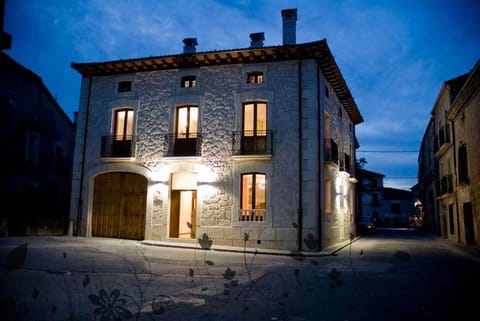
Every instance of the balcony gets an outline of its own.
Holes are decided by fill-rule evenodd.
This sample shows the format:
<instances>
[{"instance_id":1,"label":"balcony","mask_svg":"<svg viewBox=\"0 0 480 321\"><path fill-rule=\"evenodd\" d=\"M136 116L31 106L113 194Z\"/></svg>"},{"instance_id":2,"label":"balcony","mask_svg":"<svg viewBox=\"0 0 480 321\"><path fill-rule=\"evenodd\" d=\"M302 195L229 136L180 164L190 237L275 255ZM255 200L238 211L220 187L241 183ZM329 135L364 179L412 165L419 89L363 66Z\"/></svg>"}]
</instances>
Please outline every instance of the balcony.
<instances>
[{"instance_id":1,"label":"balcony","mask_svg":"<svg viewBox=\"0 0 480 321\"><path fill-rule=\"evenodd\" d=\"M166 151L165 156L170 157L180 157L197 156L201 156L201 135L198 133L170 133L165 135L165 139L168 147Z\"/></svg>"},{"instance_id":2,"label":"balcony","mask_svg":"<svg viewBox=\"0 0 480 321\"><path fill-rule=\"evenodd\" d=\"M126 135L120 136L111 135L107 136L102 136L101 143L101 158L129 158L134 157L135 151L135 137L131 135Z\"/></svg>"},{"instance_id":3,"label":"balcony","mask_svg":"<svg viewBox=\"0 0 480 321\"><path fill-rule=\"evenodd\" d=\"M232 133L232 153L234 156L243 155L272 155L272 143L273 133L270 131L237 131Z\"/></svg>"},{"instance_id":4,"label":"balcony","mask_svg":"<svg viewBox=\"0 0 480 321\"><path fill-rule=\"evenodd\" d=\"M435 157L439 158L440 157L445 154L445 153L451 145L450 131L450 127L447 123L447 125L441 126L438 133L439 134L434 137L434 147Z\"/></svg>"}]
</instances>

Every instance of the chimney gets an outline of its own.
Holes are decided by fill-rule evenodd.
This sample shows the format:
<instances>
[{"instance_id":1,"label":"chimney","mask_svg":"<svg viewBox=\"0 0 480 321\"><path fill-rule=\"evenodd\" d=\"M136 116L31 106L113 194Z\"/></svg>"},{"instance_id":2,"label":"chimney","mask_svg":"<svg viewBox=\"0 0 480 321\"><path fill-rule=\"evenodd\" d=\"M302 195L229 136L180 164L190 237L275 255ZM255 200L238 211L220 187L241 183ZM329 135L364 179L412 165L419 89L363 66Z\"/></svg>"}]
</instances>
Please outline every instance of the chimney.
<instances>
[{"instance_id":1,"label":"chimney","mask_svg":"<svg viewBox=\"0 0 480 321\"><path fill-rule=\"evenodd\" d=\"M191 54L196 52L196 47L198 44L197 39L195 38L186 38L183 40L184 46L184 54Z\"/></svg>"},{"instance_id":2,"label":"chimney","mask_svg":"<svg viewBox=\"0 0 480 321\"><path fill-rule=\"evenodd\" d=\"M297 10L296 8L294 9L285 9L281 11L283 23L283 45L291 45L296 44L296 28L297 14Z\"/></svg>"},{"instance_id":3,"label":"chimney","mask_svg":"<svg viewBox=\"0 0 480 321\"><path fill-rule=\"evenodd\" d=\"M265 39L263 31L258 33L251 33L250 36L251 42L250 47L253 48L259 48L263 47L263 42Z\"/></svg>"}]
</instances>

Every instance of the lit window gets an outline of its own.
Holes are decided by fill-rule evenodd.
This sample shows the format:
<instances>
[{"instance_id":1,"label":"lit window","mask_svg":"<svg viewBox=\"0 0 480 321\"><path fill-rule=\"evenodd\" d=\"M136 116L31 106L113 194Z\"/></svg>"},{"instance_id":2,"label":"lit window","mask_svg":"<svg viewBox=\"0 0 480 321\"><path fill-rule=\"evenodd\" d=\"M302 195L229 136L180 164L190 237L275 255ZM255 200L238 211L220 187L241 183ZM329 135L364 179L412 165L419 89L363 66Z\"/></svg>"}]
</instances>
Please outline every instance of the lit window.
<instances>
[{"instance_id":1,"label":"lit window","mask_svg":"<svg viewBox=\"0 0 480 321\"><path fill-rule=\"evenodd\" d=\"M181 87L184 88L191 88L196 87L196 77L194 76L185 76L181 78Z\"/></svg>"},{"instance_id":2,"label":"lit window","mask_svg":"<svg viewBox=\"0 0 480 321\"><path fill-rule=\"evenodd\" d=\"M247 83L263 83L263 73L261 72L256 71L254 72L249 72L247 75Z\"/></svg>"},{"instance_id":3,"label":"lit window","mask_svg":"<svg viewBox=\"0 0 480 321\"><path fill-rule=\"evenodd\" d=\"M326 178L325 181L325 212L327 213L331 213L332 189L331 180L330 178Z\"/></svg>"},{"instance_id":4,"label":"lit window","mask_svg":"<svg viewBox=\"0 0 480 321\"><path fill-rule=\"evenodd\" d=\"M131 92L132 84L132 82L130 81L120 81L118 84L118 85L117 89L119 93L130 92Z\"/></svg>"},{"instance_id":5,"label":"lit window","mask_svg":"<svg viewBox=\"0 0 480 321\"><path fill-rule=\"evenodd\" d=\"M173 154L176 156L190 156L199 155L200 149L198 132L199 108L196 106L181 106L176 108L176 116L175 131L173 145Z\"/></svg>"},{"instance_id":6,"label":"lit window","mask_svg":"<svg viewBox=\"0 0 480 321\"><path fill-rule=\"evenodd\" d=\"M267 151L267 104L263 102L253 102L249 103L245 103L243 107L243 123L242 146L242 154L265 154Z\"/></svg>"},{"instance_id":7,"label":"lit window","mask_svg":"<svg viewBox=\"0 0 480 321\"><path fill-rule=\"evenodd\" d=\"M250 173L241 175L241 200L240 221L264 221L266 205L266 175L261 173Z\"/></svg>"}]
</instances>

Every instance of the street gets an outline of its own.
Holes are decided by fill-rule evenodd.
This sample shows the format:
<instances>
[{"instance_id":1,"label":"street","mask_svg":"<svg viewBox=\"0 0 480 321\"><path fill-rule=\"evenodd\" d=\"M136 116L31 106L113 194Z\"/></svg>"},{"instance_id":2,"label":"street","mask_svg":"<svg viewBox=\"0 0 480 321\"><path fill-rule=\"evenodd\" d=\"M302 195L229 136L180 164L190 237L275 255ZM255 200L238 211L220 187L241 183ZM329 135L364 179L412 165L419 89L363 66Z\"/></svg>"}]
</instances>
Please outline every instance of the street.
<instances>
[{"instance_id":1,"label":"street","mask_svg":"<svg viewBox=\"0 0 480 321\"><path fill-rule=\"evenodd\" d=\"M176 321L213 320L235 320L262 321L281 320L340 321L367 320L371 321L420 320L470 320L475 313L475 294L480 285L480 251L415 230L379 230L370 235L359 237L350 244L327 255L277 255L228 252L187 248L176 248L148 245L135 241L111 239L58 236L54 237L16 237L0 239L0 320L172 320Z\"/></svg>"}]
</instances>

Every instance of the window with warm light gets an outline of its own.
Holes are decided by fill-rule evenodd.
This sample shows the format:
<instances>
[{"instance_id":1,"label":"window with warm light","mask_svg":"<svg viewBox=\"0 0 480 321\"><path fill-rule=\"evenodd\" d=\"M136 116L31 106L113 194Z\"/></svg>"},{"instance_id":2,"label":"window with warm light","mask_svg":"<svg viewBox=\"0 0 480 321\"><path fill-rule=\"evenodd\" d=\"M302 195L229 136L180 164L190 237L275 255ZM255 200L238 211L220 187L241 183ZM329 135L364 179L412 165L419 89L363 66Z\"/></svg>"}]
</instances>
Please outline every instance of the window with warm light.
<instances>
[{"instance_id":1,"label":"window with warm light","mask_svg":"<svg viewBox=\"0 0 480 321\"><path fill-rule=\"evenodd\" d=\"M253 102L249 103L245 103L243 110L243 122L242 145L242 154L264 154L267 147L267 142L266 138L267 134L267 104L264 102Z\"/></svg>"},{"instance_id":2,"label":"window with warm light","mask_svg":"<svg viewBox=\"0 0 480 321\"><path fill-rule=\"evenodd\" d=\"M331 180L330 178L326 178L325 181L325 212L327 213L331 213L332 205L332 189Z\"/></svg>"},{"instance_id":3,"label":"window with warm light","mask_svg":"<svg viewBox=\"0 0 480 321\"><path fill-rule=\"evenodd\" d=\"M198 123L199 111L197 106L181 106L176 108L176 118L174 138L173 145L174 143L174 156L194 156L199 154L199 144Z\"/></svg>"},{"instance_id":4,"label":"window with warm light","mask_svg":"<svg viewBox=\"0 0 480 321\"><path fill-rule=\"evenodd\" d=\"M181 87L184 88L191 88L196 87L196 76L190 75L188 76L183 76L181 79Z\"/></svg>"},{"instance_id":5,"label":"window with warm light","mask_svg":"<svg viewBox=\"0 0 480 321\"><path fill-rule=\"evenodd\" d=\"M132 109L120 109L115 112L115 126L114 130L115 140L123 140L130 139L133 133L133 115L134 113Z\"/></svg>"},{"instance_id":6,"label":"window with warm light","mask_svg":"<svg viewBox=\"0 0 480 321\"><path fill-rule=\"evenodd\" d=\"M123 108L115 111L114 119L113 140L111 140L111 156L116 157L131 157L132 155L133 124L134 111L130 108Z\"/></svg>"},{"instance_id":7,"label":"window with warm light","mask_svg":"<svg viewBox=\"0 0 480 321\"><path fill-rule=\"evenodd\" d=\"M253 71L255 72L251 72L247 73L247 83L255 83L260 84L258 83L263 83L264 78L263 76L263 72L257 71Z\"/></svg>"},{"instance_id":8,"label":"window with warm light","mask_svg":"<svg viewBox=\"0 0 480 321\"><path fill-rule=\"evenodd\" d=\"M241 175L241 198L240 221L264 221L266 205L266 175L262 173L246 173Z\"/></svg>"},{"instance_id":9,"label":"window with warm light","mask_svg":"<svg viewBox=\"0 0 480 321\"><path fill-rule=\"evenodd\" d=\"M198 129L198 106L182 106L177 108L177 113L176 134L177 138L183 138L196 137Z\"/></svg>"}]
</instances>

